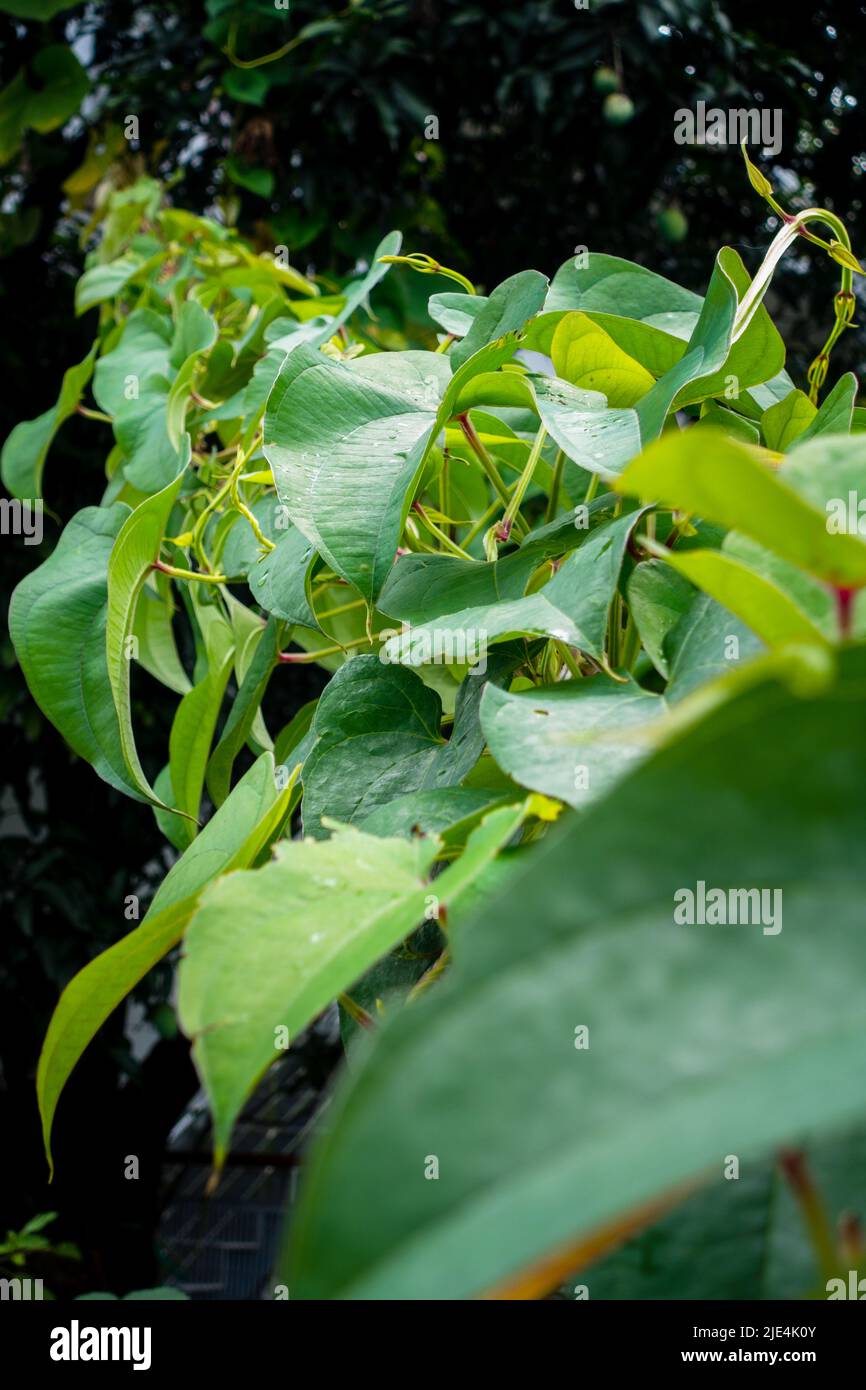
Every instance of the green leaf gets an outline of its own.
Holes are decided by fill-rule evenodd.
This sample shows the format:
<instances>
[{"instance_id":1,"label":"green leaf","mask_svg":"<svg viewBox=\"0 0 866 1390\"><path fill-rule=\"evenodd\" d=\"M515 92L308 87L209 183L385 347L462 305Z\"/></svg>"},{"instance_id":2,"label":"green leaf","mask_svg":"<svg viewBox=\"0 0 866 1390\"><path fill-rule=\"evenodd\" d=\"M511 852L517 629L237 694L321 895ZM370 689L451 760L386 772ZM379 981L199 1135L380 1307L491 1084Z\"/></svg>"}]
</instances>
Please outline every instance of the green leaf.
<instances>
[{"instance_id":1,"label":"green leaf","mask_svg":"<svg viewBox=\"0 0 866 1390\"><path fill-rule=\"evenodd\" d=\"M94 372L93 393L99 408L113 417L121 415L154 378L164 381L169 375L172 333L170 320L152 308L135 309L123 323L120 335L111 334L112 348L97 361Z\"/></svg>"},{"instance_id":2,"label":"green leaf","mask_svg":"<svg viewBox=\"0 0 866 1390\"><path fill-rule=\"evenodd\" d=\"M273 550L259 559L249 570L248 581L250 589L258 604L267 612L287 622L314 629L319 627L310 604L309 589L309 574L316 552L301 530L293 527L281 536Z\"/></svg>"},{"instance_id":3,"label":"green leaf","mask_svg":"<svg viewBox=\"0 0 866 1390\"><path fill-rule=\"evenodd\" d=\"M670 676L665 646L667 637L676 627L691 606L695 593L693 586L676 571L659 560L652 559L636 565L628 581L627 592L629 609L637 627L643 646L657 670L665 677Z\"/></svg>"},{"instance_id":4,"label":"green leaf","mask_svg":"<svg viewBox=\"0 0 866 1390\"><path fill-rule=\"evenodd\" d=\"M761 430L767 447L774 451L785 452L816 416L816 408L802 391L794 390L764 412L761 418Z\"/></svg>"},{"instance_id":5,"label":"green leaf","mask_svg":"<svg viewBox=\"0 0 866 1390\"><path fill-rule=\"evenodd\" d=\"M118 295L120 291L146 270L150 263L142 256L134 252L129 252L107 264L97 264L86 270L77 283L75 294L75 309L77 316L101 303Z\"/></svg>"},{"instance_id":6,"label":"green leaf","mask_svg":"<svg viewBox=\"0 0 866 1390\"><path fill-rule=\"evenodd\" d=\"M858 388L857 378L850 372L842 376L803 430L799 434L796 441L797 447L820 435L842 433L846 434L851 431L854 407Z\"/></svg>"},{"instance_id":7,"label":"green leaf","mask_svg":"<svg viewBox=\"0 0 866 1390\"><path fill-rule=\"evenodd\" d=\"M474 316L466 336L451 348L450 361L456 372L471 357L494 340L519 331L542 307L548 287L547 278L537 271L527 270L510 277L493 290L478 314Z\"/></svg>"},{"instance_id":8,"label":"green leaf","mask_svg":"<svg viewBox=\"0 0 866 1390\"><path fill-rule=\"evenodd\" d=\"M783 460L779 470L779 478L821 517L823 525L831 530L831 539L849 540L866 534L866 521L861 527L859 510L856 525L852 525L853 518L846 516L853 492L855 504L859 504L866 465L866 441L860 434L842 434L809 439L802 437L790 455ZM840 511L844 512L845 529L852 534L839 535L833 527L841 523Z\"/></svg>"},{"instance_id":9,"label":"green leaf","mask_svg":"<svg viewBox=\"0 0 866 1390\"><path fill-rule=\"evenodd\" d=\"M514 694L489 686L481 705L481 724L490 750L500 767L521 785L577 807L584 807L604 794L652 750L644 728L664 711L665 703L661 696L647 692L630 679L625 685L600 675L590 679L575 680Z\"/></svg>"},{"instance_id":10,"label":"green leaf","mask_svg":"<svg viewBox=\"0 0 866 1390\"><path fill-rule=\"evenodd\" d=\"M145 583L141 590L135 612L132 634L138 641L138 662L153 676L168 688L183 696L191 690L191 683L179 657L172 624L174 609L170 586L164 576L159 577L165 582L155 584Z\"/></svg>"},{"instance_id":11,"label":"green leaf","mask_svg":"<svg viewBox=\"0 0 866 1390\"><path fill-rule=\"evenodd\" d=\"M258 69L248 70L229 67L222 77L222 85L228 95L235 101L262 106L271 84L269 74Z\"/></svg>"},{"instance_id":12,"label":"green leaf","mask_svg":"<svg viewBox=\"0 0 866 1390\"><path fill-rule=\"evenodd\" d=\"M272 674L278 663L282 625L278 620L269 617L248 668L245 672L219 740L208 763L206 777L208 790L215 804L221 805L229 793L232 769L237 756L249 737L263 697Z\"/></svg>"},{"instance_id":13,"label":"green leaf","mask_svg":"<svg viewBox=\"0 0 866 1390\"><path fill-rule=\"evenodd\" d=\"M633 406L654 384L654 378L641 364L622 350L603 328L583 314L572 311L563 317L553 335L550 354L558 377L580 388L603 393L612 408Z\"/></svg>"},{"instance_id":14,"label":"green leaf","mask_svg":"<svg viewBox=\"0 0 866 1390\"><path fill-rule=\"evenodd\" d=\"M193 1056L212 1105L215 1163L222 1166L236 1117L256 1082L280 1054L280 1029L287 1029L290 1041L333 1000L422 921L431 891L446 913L522 822L524 806L492 812L470 840L464 858L430 883L428 876L438 842L431 838L382 839L340 826L328 840L281 842L272 863L257 871L236 874L206 891L187 931L179 977L179 1009L184 1030L193 1040Z\"/></svg>"},{"instance_id":15,"label":"green leaf","mask_svg":"<svg viewBox=\"0 0 866 1390\"><path fill-rule=\"evenodd\" d=\"M13 595L9 615L9 627L16 654L34 700L74 750L109 784L140 800L142 795L126 769L106 662L105 645L108 564L116 538L129 516L129 509L121 503L102 508L86 508L72 517L49 558L20 582Z\"/></svg>"},{"instance_id":16,"label":"green leaf","mask_svg":"<svg viewBox=\"0 0 866 1390\"><path fill-rule=\"evenodd\" d=\"M826 1295L826 1275L821 1270L800 1209L779 1167L771 1162L749 1163L734 1182L721 1174L662 1220L578 1275L593 1299L676 1299L682 1292L682 1272L696 1249L713 1251L713 1258L690 1264L689 1295L691 1299L800 1299ZM862 1210L862 1174L866 1153L866 1136L861 1129L804 1146L805 1165L830 1214Z\"/></svg>"},{"instance_id":17,"label":"green leaf","mask_svg":"<svg viewBox=\"0 0 866 1390\"><path fill-rule=\"evenodd\" d=\"M696 593L688 609L665 642L665 654L670 678L665 694L670 705L677 702L698 687L732 669L732 663L747 660L764 649L762 642L741 620L707 594Z\"/></svg>"},{"instance_id":18,"label":"green leaf","mask_svg":"<svg viewBox=\"0 0 866 1390\"><path fill-rule=\"evenodd\" d=\"M108 564L108 579L106 633L106 656L109 682L117 716L123 759L130 779L141 796L157 805L165 806L151 788L141 766L136 749L131 717L130 667L128 639L132 634L133 620L140 592L158 554L168 519L183 479L182 472L160 492L148 498L129 514L117 534Z\"/></svg>"},{"instance_id":19,"label":"green leaf","mask_svg":"<svg viewBox=\"0 0 866 1390\"><path fill-rule=\"evenodd\" d=\"M488 302L487 296L470 294L461 292L446 292L430 295L427 306L429 315L445 332L457 337L464 337L481 311Z\"/></svg>"},{"instance_id":20,"label":"green leaf","mask_svg":"<svg viewBox=\"0 0 866 1390\"><path fill-rule=\"evenodd\" d=\"M418 834L466 839L461 833L467 826L473 826L500 796L495 792L454 786L408 792L380 806L361 821L358 828L368 833L387 838L392 837L411 838Z\"/></svg>"},{"instance_id":21,"label":"green leaf","mask_svg":"<svg viewBox=\"0 0 866 1390\"><path fill-rule=\"evenodd\" d=\"M68 118L77 112L83 98L90 89L89 78L70 47L60 44L40 49L31 63L31 74L38 84L38 90L31 90L28 99L25 118L26 124L41 133L48 133L63 125Z\"/></svg>"},{"instance_id":22,"label":"green leaf","mask_svg":"<svg viewBox=\"0 0 866 1390\"><path fill-rule=\"evenodd\" d=\"M823 634L786 590L727 553L717 550L694 550L684 553L671 552L660 546L653 548L653 553L692 583L740 618L759 637L770 646L791 642L824 642Z\"/></svg>"},{"instance_id":23,"label":"green leaf","mask_svg":"<svg viewBox=\"0 0 866 1390\"><path fill-rule=\"evenodd\" d=\"M26 127L26 112L28 100L28 89L24 72L20 70L15 76L0 92L0 165L6 165L19 150Z\"/></svg>"},{"instance_id":24,"label":"green leaf","mask_svg":"<svg viewBox=\"0 0 866 1390\"><path fill-rule=\"evenodd\" d=\"M699 296L634 263L609 255L588 253L582 266L574 257L563 264L554 277L545 304L545 312L579 310L585 313L604 313L622 318L625 322L636 322L665 335L688 340L700 313L702 301ZM618 338L614 338L628 353L632 350Z\"/></svg>"},{"instance_id":25,"label":"green leaf","mask_svg":"<svg viewBox=\"0 0 866 1390\"><path fill-rule=\"evenodd\" d=\"M208 624L205 636L207 671L180 702L173 721L169 741L169 776L173 806L182 814L172 817L173 844L184 849L195 837L206 770L217 721L232 667L235 649L234 634L230 625L221 615Z\"/></svg>"},{"instance_id":26,"label":"green leaf","mask_svg":"<svg viewBox=\"0 0 866 1390\"><path fill-rule=\"evenodd\" d=\"M277 492L295 525L341 577L354 585L369 603L374 603L393 562L411 489L433 430L440 398L448 379L449 365L442 355L414 351L373 355L347 365L330 361L303 344L286 358L269 398L264 423L264 450L272 468Z\"/></svg>"},{"instance_id":27,"label":"green leaf","mask_svg":"<svg viewBox=\"0 0 866 1390\"><path fill-rule=\"evenodd\" d=\"M693 440L690 430L671 432L643 452L615 482L618 491L702 516L731 529L738 529L796 565L834 584L859 586L866 583L866 545L854 536L829 534L825 516L806 503L781 476L774 475L746 446L708 428Z\"/></svg>"},{"instance_id":28,"label":"green leaf","mask_svg":"<svg viewBox=\"0 0 866 1390\"><path fill-rule=\"evenodd\" d=\"M409 792L457 785L475 764L485 743L478 720L478 708L486 683L482 675L467 675L458 693L453 732L447 742L440 731L442 712L440 697L413 672L396 665L383 664L375 655L355 656L339 669L319 699L313 726L315 741L304 767L304 824L307 835L320 835L323 816L346 822L360 822L381 806ZM513 666L514 658L505 652L490 662L489 680L500 680Z\"/></svg>"},{"instance_id":29,"label":"green leaf","mask_svg":"<svg viewBox=\"0 0 866 1390\"><path fill-rule=\"evenodd\" d=\"M641 514L636 512L596 528L576 551L570 553L544 589L518 599L499 601L442 615L431 621L420 623L388 638L382 650L381 660L404 665L422 665L456 649L462 661L477 661L491 644L522 635L548 636L579 648L603 663L610 604L616 590L628 539Z\"/></svg>"},{"instance_id":30,"label":"green leaf","mask_svg":"<svg viewBox=\"0 0 866 1390\"><path fill-rule=\"evenodd\" d=\"M543 1290L580 1262L586 1237L646 1220L646 1209L705 1174L717 1173L727 1153L751 1163L784 1142L851 1123L866 1104L866 1037L859 980L866 963L862 915L862 788L866 765L866 726L861 715L866 663L862 649L843 653L841 682L799 698L770 676L719 708L677 743L660 751L597 807L539 846L462 938L452 977L390 1023L371 1054L346 1077L309 1162L306 1187L294 1212L291 1253L276 1272L298 1298L465 1298L489 1291ZM783 891L780 931L769 935L762 926L677 925L674 914L678 893L704 883ZM439 1181L423 1180L430 1154L439 1158ZM576 1051L575 1032L587 1027L590 1047Z\"/></svg>"},{"instance_id":31,"label":"green leaf","mask_svg":"<svg viewBox=\"0 0 866 1390\"><path fill-rule=\"evenodd\" d=\"M125 456L124 475L127 481L141 493L161 492L189 462L190 452L189 435L172 438L169 416L172 389L165 378L151 377L137 396L127 402L115 416L114 428L117 441Z\"/></svg>"},{"instance_id":32,"label":"green leaf","mask_svg":"<svg viewBox=\"0 0 866 1390\"><path fill-rule=\"evenodd\" d=\"M191 357L195 358L212 347L217 337L217 325L212 316L200 305L193 300L185 300L178 311L169 360L172 367L179 371Z\"/></svg>"},{"instance_id":33,"label":"green leaf","mask_svg":"<svg viewBox=\"0 0 866 1390\"><path fill-rule=\"evenodd\" d=\"M47 21L65 10L75 7L77 0L3 0L0 11L25 20Z\"/></svg>"},{"instance_id":34,"label":"green leaf","mask_svg":"<svg viewBox=\"0 0 866 1390\"><path fill-rule=\"evenodd\" d=\"M760 417L760 429L768 449L776 449L778 453L785 453L815 417L817 413L816 408L802 391L791 391Z\"/></svg>"},{"instance_id":35,"label":"green leaf","mask_svg":"<svg viewBox=\"0 0 866 1390\"><path fill-rule=\"evenodd\" d=\"M227 801L165 877L140 925L77 973L63 991L48 1028L39 1061L37 1088L46 1154L53 1173L50 1145L51 1129L58 1099L74 1066L103 1023L137 983L180 940L201 890L218 875L252 864L275 835L284 815L290 790L276 791L273 758L265 753L246 775Z\"/></svg>"},{"instance_id":36,"label":"green leaf","mask_svg":"<svg viewBox=\"0 0 866 1390\"><path fill-rule=\"evenodd\" d=\"M732 437L748 444L758 445L760 441L760 432L757 426L736 412L726 408L711 400L705 400L701 407L698 425L702 427L711 426L721 429Z\"/></svg>"},{"instance_id":37,"label":"green leaf","mask_svg":"<svg viewBox=\"0 0 866 1390\"><path fill-rule=\"evenodd\" d=\"M232 182L264 199L269 199L274 191L275 178L273 170L265 167L252 167L243 160L234 156L229 156L225 164L225 171L227 176Z\"/></svg>"},{"instance_id":38,"label":"green leaf","mask_svg":"<svg viewBox=\"0 0 866 1390\"><path fill-rule=\"evenodd\" d=\"M838 609L834 593L826 584L792 565L753 540L735 531L726 536L722 549L723 553L740 562L780 590L804 613L828 641L836 640L838 634ZM851 616L851 632L855 637L866 636L866 591L860 590L854 597Z\"/></svg>"},{"instance_id":39,"label":"green leaf","mask_svg":"<svg viewBox=\"0 0 866 1390\"><path fill-rule=\"evenodd\" d=\"M532 383L543 424L567 456L584 468L608 477L617 475L644 445L657 438L662 431L670 411L724 393L733 381L738 389L758 383L784 365L784 346L762 305L735 343L733 333L737 309L751 282L737 254L728 246L719 251L708 291L683 355L642 395L634 408L600 410L601 401L582 400L561 381L537 378ZM646 288L642 276L636 278L640 293Z\"/></svg>"},{"instance_id":40,"label":"green leaf","mask_svg":"<svg viewBox=\"0 0 866 1390\"><path fill-rule=\"evenodd\" d=\"M381 592L378 605L380 611L402 621L416 623L461 610L522 597L533 573L547 559L560 556L584 543L593 527L609 517L615 500L608 494L592 500L579 519L568 514L532 531L517 549L495 561L471 562L447 555L410 554L399 557ZM578 524L580 518L588 523L584 530Z\"/></svg>"},{"instance_id":41,"label":"green leaf","mask_svg":"<svg viewBox=\"0 0 866 1390\"><path fill-rule=\"evenodd\" d=\"M359 307L368 305L369 296L373 289L382 281L392 268L390 263L382 264L380 257L399 254L402 244L402 233L396 230L387 234L378 245L372 256L369 269L361 279L348 287L343 306L314 336L305 338L310 347L319 347L336 333L340 326L349 320Z\"/></svg>"},{"instance_id":42,"label":"green leaf","mask_svg":"<svg viewBox=\"0 0 866 1390\"><path fill-rule=\"evenodd\" d=\"M633 408L607 408L604 398L599 393L584 391L559 380L538 376L531 383L541 420L548 432L569 459L588 471L610 477L619 472L641 449L641 421Z\"/></svg>"},{"instance_id":43,"label":"green leaf","mask_svg":"<svg viewBox=\"0 0 866 1390\"><path fill-rule=\"evenodd\" d=\"M714 396L724 396L732 384L741 393L745 388L760 385L782 370L785 360L785 346L763 305L759 306L745 330L734 341L733 330L736 313L752 282L737 252L730 247L723 247L718 253L700 316L688 344L684 361L699 350L704 355L698 370L681 386L674 399L674 408L678 408Z\"/></svg>"},{"instance_id":44,"label":"green leaf","mask_svg":"<svg viewBox=\"0 0 866 1390\"><path fill-rule=\"evenodd\" d=\"M85 360L65 371L59 397L54 406L35 419L17 424L6 439L0 457L0 471L4 485L14 497L33 500L42 496L41 488L43 471L46 458L57 431L67 418L74 414L93 371L97 345L93 345Z\"/></svg>"}]
</instances>

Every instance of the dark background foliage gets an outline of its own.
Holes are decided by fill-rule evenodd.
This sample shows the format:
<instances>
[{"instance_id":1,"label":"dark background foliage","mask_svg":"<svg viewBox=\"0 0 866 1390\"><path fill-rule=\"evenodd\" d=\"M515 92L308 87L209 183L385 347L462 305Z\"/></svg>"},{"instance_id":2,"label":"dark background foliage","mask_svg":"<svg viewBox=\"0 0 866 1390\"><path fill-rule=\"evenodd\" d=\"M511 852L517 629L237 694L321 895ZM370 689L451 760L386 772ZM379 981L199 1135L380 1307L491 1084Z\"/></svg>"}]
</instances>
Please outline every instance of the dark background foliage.
<instances>
[{"instance_id":1,"label":"dark background foliage","mask_svg":"<svg viewBox=\"0 0 866 1390\"><path fill-rule=\"evenodd\" d=\"M583 10L569 0L421 0L293 1L288 11L267 0L242 3L35 5L19 0L0 19L0 84L3 88L49 44L71 44L91 83L78 112L52 133L27 132L0 171L1 439L18 419L36 416L54 401L62 371L86 352L93 324L72 317L72 285L81 268L94 192L147 171L165 179L179 205L235 220L261 248L287 244L295 264L331 283L365 257L389 227L402 228L407 248L436 254L487 288L527 265L551 273L580 245L637 260L701 292L719 244L732 243L753 268L774 227L746 180L737 150L679 146L673 141L674 113L703 99L711 106L779 108L783 123L783 152L762 165L791 209L824 203L850 220L855 251L863 255L862 203L866 152L860 72L866 36L866 7L843 0L812 5L755 5L752 0L594 0ZM149 811L113 793L71 755L30 701L6 639L0 692L6 782L0 826L5 971L0 989L4 1217L14 1226L46 1207L60 1211L59 1233L78 1242L86 1256L76 1286L123 1289L153 1283L158 1164L165 1136L196 1083L166 1006L169 971L156 972L139 995L160 1040L143 1062L134 1059L119 1015L81 1063L58 1114L59 1180L47 1190L32 1087L39 1046L58 991L74 971L128 928L122 901L134 891L147 901L167 862ZM798 381L829 327L836 275L807 254L785 262L770 298ZM62 520L100 495L102 462L93 425L77 418L66 425L47 465L47 502ZM158 765L172 710L144 676L137 682L139 742L150 765ZM8 536L0 552L5 594L40 556ZM833 372L862 365L862 335L850 333L833 356ZM223 51L227 44L245 62L292 43L282 58L256 67L233 67ZM125 1153L140 1155L144 1180L128 1184L119 1175ZM287 713L316 691L300 677L286 699ZM59 524L46 516L45 554L54 545ZM138 140L123 139L128 116L138 117Z\"/></svg>"}]
</instances>

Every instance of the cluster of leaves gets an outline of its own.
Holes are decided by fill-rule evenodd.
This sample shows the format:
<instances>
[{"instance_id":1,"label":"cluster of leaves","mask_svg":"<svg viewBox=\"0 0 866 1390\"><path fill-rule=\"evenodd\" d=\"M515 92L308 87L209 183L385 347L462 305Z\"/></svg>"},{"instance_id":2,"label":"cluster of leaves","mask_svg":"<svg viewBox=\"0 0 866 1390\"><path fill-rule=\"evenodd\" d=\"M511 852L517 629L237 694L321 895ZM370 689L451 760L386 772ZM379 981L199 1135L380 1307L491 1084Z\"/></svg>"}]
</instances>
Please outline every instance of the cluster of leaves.
<instances>
[{"instance_id":1,"label":"cluster of leaves","mask_svg":"<svg viewBox=\"0 0 866 1390\"><path fill-rule=\"evenodd\" d=\"M37 1080L47 1149L57 1100L82 1051L132 986L182 941L177 1010L212 1107L215 1163L223 1164L239 1110L275 1056L335 999L357 1059L314 1154L285 1276L293 1292L325 1296L432 1296L538 1292L669 1205L729 1152L756 1161L781 1140L850 1123L862 1110L864 1041L856 964L864 659L866 539L827 526L827 506L858 490L866 462L854 377L842 375L819 406L789 379L783 343L762 303L769 272L751 278L730 246L719 251L703 298L631 262L597 253L566 262L553 278L523 270L482 297L465 278L385 238L362 276L327 297L276 256L257 255L227 228L161 204L158 187L146 180L112 199L102 242L77 285L78 312L100 311L93 349L66 374L55 407L13 431L2 452L3 482L17 497L35 499L53 434L76 408L112 430L102 501L70 519L52 555L17 587L9 618L16 653L35 700L77 753L113 786L150 807L178 855L140 924L69 982L47 1033ZM785 927L778 939L674 928L672 895L698 876L711 883L785 885ZM443 273L462 287L429 297L437 348L385 350L369 297L386 274ZM131 716L131 673L137 661L178 698L164 767L142 767ZM284 728L269 728L267 689L312 664L329 677L323 693ZM849 278L857 264L848 248L822 242ZM423 1180L432 1155L442 1178Z\"/></svg>"}]
</instances>

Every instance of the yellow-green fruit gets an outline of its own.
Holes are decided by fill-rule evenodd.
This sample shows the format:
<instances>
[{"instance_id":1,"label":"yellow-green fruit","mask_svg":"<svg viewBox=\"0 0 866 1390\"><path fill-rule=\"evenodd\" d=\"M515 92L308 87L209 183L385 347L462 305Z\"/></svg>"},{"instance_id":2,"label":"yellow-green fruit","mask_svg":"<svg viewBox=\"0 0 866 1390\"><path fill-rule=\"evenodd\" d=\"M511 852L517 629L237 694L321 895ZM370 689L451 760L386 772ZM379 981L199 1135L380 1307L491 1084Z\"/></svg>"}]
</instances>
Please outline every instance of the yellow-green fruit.
<instances>
[{"instance_id":1,"label":"yellow-green fruit","mask_svg":"<svg viewBox=\"0 0 866 1390\"><path fill-rule=\"evenodd\" d=\"M684 240L688 233L688 222L686 217L680 209L674 207L670 207L661 211L657 216L656 221L657 227L662 237L669 243L678 243Z\"/></svg>"},{"instance_id":2,"label":"yellow-green fruit","mask_svg":"<svg viewBox=\"0 0 866 1390\"><path fill-rule=\"evenodd\" d=\"M606 121L613 125L622 125L630 121L634 114L634 105L628 96L620 92L612 92L605 99L603 106L603 114Z\"/></svg>"},{"instance_id":3,"label":"yellow-green fruit","mask_svg":"<svg viewBox=\"0 0 866 1390\"><path fill-rule=\"evenodd\" d=\"M594 70L592 81L594 89L601 94L606 94L616 92L619 86L617 74L611 67L603 66Z\"/></svg>"}]
</instances>

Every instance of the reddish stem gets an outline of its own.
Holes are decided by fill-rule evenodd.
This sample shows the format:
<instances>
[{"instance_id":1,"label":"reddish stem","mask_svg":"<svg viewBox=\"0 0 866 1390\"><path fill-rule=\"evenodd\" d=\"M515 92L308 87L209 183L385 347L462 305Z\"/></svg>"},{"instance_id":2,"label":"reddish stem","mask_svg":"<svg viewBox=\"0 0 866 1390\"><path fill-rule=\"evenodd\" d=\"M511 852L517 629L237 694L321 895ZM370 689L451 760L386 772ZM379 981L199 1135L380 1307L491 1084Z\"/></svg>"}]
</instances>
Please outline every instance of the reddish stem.
<instances>
[{"instance_id":1,"label":"reddish stem","mask_svg":"<svg viewBox=\"0 0 866 1390\"><path fill-rule=\"evenodd\" d=\"M834 586L834 593L836 602L837 618L840 637L844 640L851 637L853 612L853 601L856 590L846 586Z\"/></svg>"}]
</instances>

